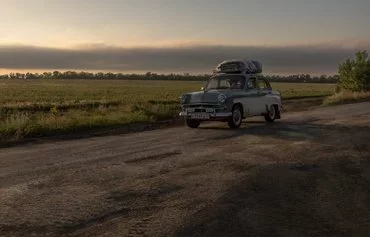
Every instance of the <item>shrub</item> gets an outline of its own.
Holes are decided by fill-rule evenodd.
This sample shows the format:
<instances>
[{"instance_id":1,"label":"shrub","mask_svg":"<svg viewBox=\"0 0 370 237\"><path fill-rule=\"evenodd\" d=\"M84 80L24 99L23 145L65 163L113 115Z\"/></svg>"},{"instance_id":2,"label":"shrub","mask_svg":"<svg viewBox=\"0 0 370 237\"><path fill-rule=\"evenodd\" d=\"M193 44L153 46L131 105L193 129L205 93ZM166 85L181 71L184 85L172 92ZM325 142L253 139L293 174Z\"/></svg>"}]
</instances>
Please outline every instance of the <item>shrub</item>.
<instances>
[{"instance_id":1,"label":"shrub","mask_svg":"<svg viewBox=\"0 0 370 237\"><path fill-rule=\"evenodd\" d=\"M338 66L339 72L339 86L337 89L337 91L344 89L344 90L355 91L370 91L370 60L366 51L360 51L356 53L355 60L347 59L342 63Z\"/></svg>"}]
</instances>

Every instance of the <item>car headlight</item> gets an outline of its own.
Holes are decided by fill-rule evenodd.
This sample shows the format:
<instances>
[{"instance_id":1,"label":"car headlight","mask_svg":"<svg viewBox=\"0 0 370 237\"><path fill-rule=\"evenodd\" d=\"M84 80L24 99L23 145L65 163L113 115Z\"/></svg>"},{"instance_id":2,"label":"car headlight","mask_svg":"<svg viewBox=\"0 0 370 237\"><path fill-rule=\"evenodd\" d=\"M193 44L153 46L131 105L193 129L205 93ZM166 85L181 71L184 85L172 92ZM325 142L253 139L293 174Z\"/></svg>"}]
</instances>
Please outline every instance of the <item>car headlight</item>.
<instances>
[{"instance_id":1,"label":"car headlight","mask_svg":"<svg viewBox=\"0 0 370 237\"><path fill-rule=\"evenodd\" d=\"M218 95L218 100L220 103L224 103L226 100L226 95L222 94Z\"/></svg>"}]
</instances>

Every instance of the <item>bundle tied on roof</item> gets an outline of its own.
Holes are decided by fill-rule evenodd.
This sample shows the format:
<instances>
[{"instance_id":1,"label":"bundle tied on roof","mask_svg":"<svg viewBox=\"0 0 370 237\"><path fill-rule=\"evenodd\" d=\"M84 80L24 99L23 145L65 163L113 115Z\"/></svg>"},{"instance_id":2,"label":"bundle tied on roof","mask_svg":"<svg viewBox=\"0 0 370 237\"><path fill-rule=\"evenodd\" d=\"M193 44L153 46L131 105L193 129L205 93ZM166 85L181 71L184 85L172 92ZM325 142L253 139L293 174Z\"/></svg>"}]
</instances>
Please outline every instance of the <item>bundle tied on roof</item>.
<instances>
[{"instance_id":1,"label":"bundle tied on roof","mask_svg":"<svg viewBox=\"0 0 370 237\"><path fill-rule=\"evenodd\" d=\"M213 71L216 73L262 73L262 64L259 62L255 60L243 60L245 61L239 60L226 60L217 65L216 70Z\"/></svg>"}]
</instances>

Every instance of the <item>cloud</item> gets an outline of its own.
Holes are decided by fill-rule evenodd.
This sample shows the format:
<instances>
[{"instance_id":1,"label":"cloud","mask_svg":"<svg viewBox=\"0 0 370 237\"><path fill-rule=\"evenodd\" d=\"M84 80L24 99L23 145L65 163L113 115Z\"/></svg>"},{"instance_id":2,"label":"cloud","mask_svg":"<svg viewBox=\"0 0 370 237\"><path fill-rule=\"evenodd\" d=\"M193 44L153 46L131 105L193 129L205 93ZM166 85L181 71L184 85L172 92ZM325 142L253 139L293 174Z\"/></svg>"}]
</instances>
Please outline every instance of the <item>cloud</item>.
<instances>
[{"instance_id":1,"label":"cloud","mask_svg":"<svg viewBox=\"0 0 370 237\"><path fill-rule=\"evenodd\" d=\"M254 59L262 62L265 73L336 73L338 64L348 57L352 57L357 50L370 50L370 43L366 42L359 46L345 47L338 45L289 46L285 47L277 46L272 47L254 46L197 45L174 47L144 47L128 48L98 44L70 49L51 48L22 45L14 45L0 46L0 68L11 70L35 70L39 69L52 70L75 70L132 71L171 72L210 73L219 62L228 59Z\"/></svg>"}]
</instances>

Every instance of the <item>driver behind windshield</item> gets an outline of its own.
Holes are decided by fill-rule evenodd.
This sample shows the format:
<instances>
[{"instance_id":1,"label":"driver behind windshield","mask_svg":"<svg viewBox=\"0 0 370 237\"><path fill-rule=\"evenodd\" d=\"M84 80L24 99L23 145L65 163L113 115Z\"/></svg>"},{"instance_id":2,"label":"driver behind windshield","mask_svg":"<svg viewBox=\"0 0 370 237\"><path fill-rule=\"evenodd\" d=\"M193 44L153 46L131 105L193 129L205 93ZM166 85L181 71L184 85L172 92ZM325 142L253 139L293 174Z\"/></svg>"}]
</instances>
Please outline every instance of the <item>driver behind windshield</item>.
<instances>
[{"instance_id":1,"label":"driver behind windshield","mask_svg":"<svg viewBox=\"0 0 370 237\"><path fill-rule=\"evenodd\" d=\"M245 79L243 76L235 75L229 75L227 76L224 75L220 76L216 76L210 79L207 86L206 87L207 90L214 89L243 89L245 85Z\"/></svg>"},{"instance_id":2,"label":"driver behind windshield","mask_svg":"<svg viewBox=\"0 0 370 237\"><path fill-rule=\"evenodd\" d=\"M242 81L239 79L234 79L230 81L230 87L233 89L241 89L243 88Z\"/></svg>"}]
</instances>

